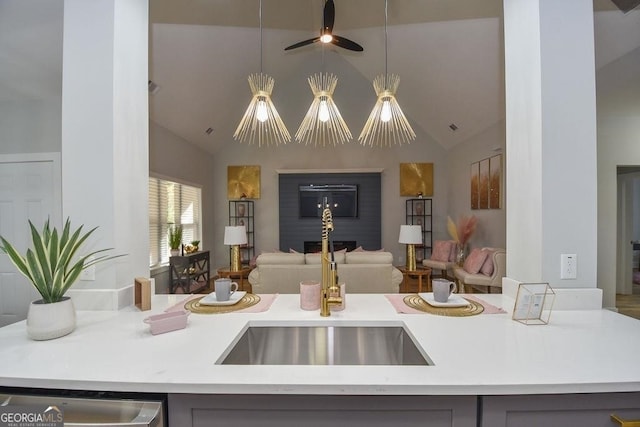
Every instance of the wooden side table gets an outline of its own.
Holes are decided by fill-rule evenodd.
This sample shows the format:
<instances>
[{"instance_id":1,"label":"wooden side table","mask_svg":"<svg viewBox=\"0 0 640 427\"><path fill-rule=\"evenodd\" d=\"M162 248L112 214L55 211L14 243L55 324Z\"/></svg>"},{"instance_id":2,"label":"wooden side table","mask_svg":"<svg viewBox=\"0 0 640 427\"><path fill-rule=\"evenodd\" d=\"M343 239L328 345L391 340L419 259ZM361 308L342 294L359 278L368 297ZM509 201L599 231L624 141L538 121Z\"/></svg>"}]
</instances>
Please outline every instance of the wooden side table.
<instances>
[{"instance_id":1,"label":"wooden side table","mask_svg":"<svg viewBox=\"0 0 640 427\"><path fill-rule=\"evenodd\" d=\"M218 276L221 277L233 279L238 280L238 290L243 291L251 292L252 291L250 283L246 280L246 284L244 279L247 279L250 272L251 272L252 268L248 267L243 267L238 271L231 271L229 267L220 267L217 271Z\"/></svg>"},{"instance_id":2,"label":"wooden side table","mask_svg":"<svg viewBox=\"0 0 640 427\"><path fill-rule=\"evenodd\" d=\"M408 279L410 276L418 278L418 293L422 292L423 281L423 277L426 277L426 291L430 292L432 288L431 281L431 268L425 267L419 267L415 270L407 270L405 266L396 266L402 273L404 277L403 283L405 292L408 292Z\"/></svg>"}]
</instances>

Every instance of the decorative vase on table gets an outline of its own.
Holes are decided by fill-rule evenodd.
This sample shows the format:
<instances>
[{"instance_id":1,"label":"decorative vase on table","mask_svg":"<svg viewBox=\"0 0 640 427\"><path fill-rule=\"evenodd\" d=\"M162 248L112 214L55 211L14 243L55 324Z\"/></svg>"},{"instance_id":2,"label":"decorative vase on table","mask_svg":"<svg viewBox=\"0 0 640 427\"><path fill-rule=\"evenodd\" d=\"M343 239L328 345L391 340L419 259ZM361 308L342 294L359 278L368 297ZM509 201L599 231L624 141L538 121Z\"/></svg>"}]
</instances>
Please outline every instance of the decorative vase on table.
<instances>
[{"instance_id":1,"label":"decorative vase on table","mask_svg":"<svg viewBox=\"0 0 640 427\"><path fill-rule=\"evenodd\" d=\"M34 340L49 340L58 338L66 335L72 332L76 326L76 312L73 302L70 297L63 297L61 301L52 303L47 303L40 299L31 303L28 311L27 320L27 333L29 337Z\"/></svg>"},{"instance_id":2,"label":"decorative vase on table","mask_svg":"<svg viewBox=\"0 0 640 427\"><path fill-rule=\"evenodd\" d=\"M237 216L242 217L244 217L246 210L246 205L243 203L239 203L237 206Z\"/></svg>"},{"instance_id":3,"label":"decorative vase on table","mask_svg":"<svg viewBox=\"0 0 640 427\"><path fill-rule=\"evenodd\" d=\"M424 211L424 202L417 202L415 206L415 209L416 215L422 215Z\"/></svg>"},{"instance_id":4,"label":"decorative vase on table","mask_svg":"<svg viewBox=\"0 0 640 427\"><path fill-rule=\"evenodd\" d=\"M457 246L456 263L459 266L463 266L464 262L466 258L466 245L462 245L458 244Z\"/></svg>"}]
</instances>

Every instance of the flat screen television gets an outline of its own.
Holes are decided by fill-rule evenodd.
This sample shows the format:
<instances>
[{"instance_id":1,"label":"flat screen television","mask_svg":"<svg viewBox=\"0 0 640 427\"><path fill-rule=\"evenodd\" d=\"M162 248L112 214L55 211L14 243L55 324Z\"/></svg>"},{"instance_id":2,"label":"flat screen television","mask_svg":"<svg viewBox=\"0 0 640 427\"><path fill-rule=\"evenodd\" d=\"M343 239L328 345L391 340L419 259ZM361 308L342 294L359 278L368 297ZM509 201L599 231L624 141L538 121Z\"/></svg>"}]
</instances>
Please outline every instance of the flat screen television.
<instances>
[{"instance_id":1,"label":"flat screen television","mask_svg":"<svg viewBox=\"0 0 640 427\"><path fill-rule=\"evenodd\" d=\"M354 218L358 216L358 186L353 184L308 184L299 186L299 213L301 218L318 218L322 216L322 212L325 204L329 207L332 213L332 217L349 217Z\"/></svg>"}]
</instances>

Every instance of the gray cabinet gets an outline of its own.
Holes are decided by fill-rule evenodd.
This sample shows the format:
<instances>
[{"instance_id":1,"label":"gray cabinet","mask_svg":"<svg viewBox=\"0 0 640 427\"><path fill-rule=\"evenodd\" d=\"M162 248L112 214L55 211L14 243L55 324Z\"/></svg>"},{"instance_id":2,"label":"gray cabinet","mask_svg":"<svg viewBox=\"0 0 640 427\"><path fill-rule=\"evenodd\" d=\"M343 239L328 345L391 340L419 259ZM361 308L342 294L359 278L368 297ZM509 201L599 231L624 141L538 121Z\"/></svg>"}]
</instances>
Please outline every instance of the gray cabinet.
<instances>
[{"instance_id":1,"label":"gray cabinet","mask_svg":"<svg viewBox=\"0 0 640 427\"><path fill-rule=\"evenodd\" d=\"M210 264L209 251L201 251L190 254L182 256L174 256L170 257L170 286L169 293L175 293L179 288L184 294L195 293L209 286L210 276Z\"/></svg>"},{"instance_id":2,"label":"gray cabinet","mask_svg":"<svg viewBox=\"0 0 640 427\"><path fill-rule=\"evenodd\" d=\"M322 427L333 426L400 427L407 426L452 427L477 427L477 398L473 396L362 396L304 395L206 395L169 394L169 425L201 427L218 426L254 427Z\"/></svg>"},{"instance_id":3,"label":"gray cabinet","mask_svg":"<svg viewBox=\"0 0 640 427\"><path fill-rule=\"evenodd\" d=\"M565 427L569 426L592 427L611 427L620 425L611 420L611 414L615 414L624 420L640 420L640 393L597 393L595 394L537 395L528 396L524 395L510 396L487 396L481 398L482 412L482 426L501 427Z\"/></svg>"}]
</instances>

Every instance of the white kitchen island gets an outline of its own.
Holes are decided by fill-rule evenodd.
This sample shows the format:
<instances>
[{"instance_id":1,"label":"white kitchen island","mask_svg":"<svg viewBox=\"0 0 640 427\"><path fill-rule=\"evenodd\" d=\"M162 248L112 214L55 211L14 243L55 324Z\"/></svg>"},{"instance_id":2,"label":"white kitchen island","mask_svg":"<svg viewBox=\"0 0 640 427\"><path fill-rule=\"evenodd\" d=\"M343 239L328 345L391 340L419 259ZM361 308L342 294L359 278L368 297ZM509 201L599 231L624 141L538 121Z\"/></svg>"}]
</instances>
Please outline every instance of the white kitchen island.
<instances>
[{"instance_id":1,"label":"white kitchen island","mask_svg":"<svg viewBox=\"0 0 640 427\"><path fill-rule=\"evenodd\" d=\"M117 312L97 311L78 311L78 327L72 334L54 341L29 341L24 321L0 329L0 386L10 387L168 393L171 425L199 425L197 420L226 419L229 425L269 425L268 420L284 425L305 419L305 425L319 425L343 417L359 419L368 425L413 424L427 416L436 425L477 425L478 419L492 420L505 418L501 425L526 425L519 417L517 424L508 424L510 411L516 407L518 414L578 414L590 408L588 420L594 420L594 398L605 412L619 410L622 416L640 418L640 321L605 310L553 311L549 325L526 325L513 321L510 314L485 314L469 317L446 317L427 314L398 314L383 295L348 294L346 310L322 319L317 312L300 311L298 295L278 295L269 310L261 313L191 314L186 329L153 336L143 319L151 314L157 314L186 297L175 295L153 296L152 311L140 312L133 308ZM215 363L248 323L254 325L405 325L435 365L431 366L255 366L221 365ZM503 295L478 295L487 301L510 312L514 301ZM536 425L541 419L528 417ZM239 424L235 414L245 421ZM555 425L545 417L546 425Z\"/></svg>"}]
</instances>

